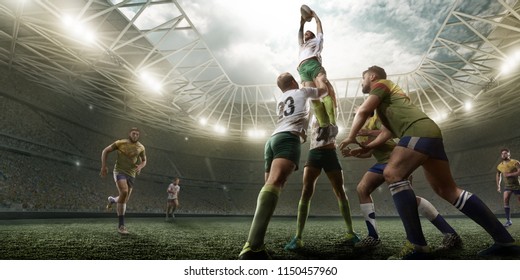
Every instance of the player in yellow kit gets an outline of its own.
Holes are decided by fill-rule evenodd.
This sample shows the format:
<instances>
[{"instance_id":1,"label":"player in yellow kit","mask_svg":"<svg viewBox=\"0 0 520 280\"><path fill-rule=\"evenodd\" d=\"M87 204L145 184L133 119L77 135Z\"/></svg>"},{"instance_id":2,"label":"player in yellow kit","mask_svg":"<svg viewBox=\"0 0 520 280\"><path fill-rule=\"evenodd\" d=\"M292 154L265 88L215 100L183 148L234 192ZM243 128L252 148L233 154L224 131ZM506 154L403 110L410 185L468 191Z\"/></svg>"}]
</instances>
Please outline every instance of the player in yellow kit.
<instances>
[{"instance_id":1,"label":"player in yellow kit","mask_svg":"<svg viewBox=\"0 0 520 280\"><path fill-rule=\"evenodd\" d=\"M132 192L136 175L146 166L147 162L145 151L145 147L138 141L140 137L140 131L135 127L130 129L128 137L129 138L118 140L103 149L101 157L101 167L100 176L104 177L108 174L107 160L108 154L114 151L117 151L117 157L113 172L114 179L119 195L116 197L109 196L107 208L111 208L112 204L117 204L117 213L119 222L117 230L121 235L127 235L128 231L125 225L124 218L126 211L126 205Z\"/></svg>"},{"instance_id":2,"label":"player in yellow kit","mask_svg":"<svg viewBox=\"0 0 520 280\"><path fill-rule=\"evenodd\" d=\"M506 178L505 179L505 184L503 192L503 203L505 212L506 220L505 227L508 227L512 225L511 217L510 212L510 198L514 193L520 203L520 183L518 177L520 174L520 162L517 160L511 158L510 150L505 148L501 150L501 156L502 160L497 167L496 180L497 190L500 194L501 188L502 177Z\"/></svg>"}]
</instances>

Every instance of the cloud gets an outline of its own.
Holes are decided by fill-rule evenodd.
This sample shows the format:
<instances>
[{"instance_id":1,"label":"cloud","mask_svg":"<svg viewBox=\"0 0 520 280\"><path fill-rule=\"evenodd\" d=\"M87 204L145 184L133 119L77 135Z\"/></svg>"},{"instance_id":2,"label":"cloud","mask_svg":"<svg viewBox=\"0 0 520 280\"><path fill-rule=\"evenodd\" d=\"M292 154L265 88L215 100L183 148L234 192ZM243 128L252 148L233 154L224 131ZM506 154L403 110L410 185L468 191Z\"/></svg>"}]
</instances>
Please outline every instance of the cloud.
<instances>
[{"instance_id":1,"label":"cloud","mask_svg":"<svg viewBox=\"0 0 520 280\"><path fill-rule=\"evenodd\" d=\"M354 1L341 0L323 1L312 0L304 2L315 10L323 23L324 33L324 49L322 53L323 61L329 77L333 79L356 77L367 67L375 64L385 67L389 73L396 74L408 72L417 68L437 32L453 4L452 0L415 1L399 0L388 1L376 0ZM289 71L297 76L296 72L298 52L297 35L300 18L299 10L301 3L294 1L267 0L261 1L223 0L216 1L194 0L182 0L180 4L194 24L232 81L241 84L273 84L279 72ZM305 29L316 30L315 22L306 23Z\"/></svg>"}]
</instances>

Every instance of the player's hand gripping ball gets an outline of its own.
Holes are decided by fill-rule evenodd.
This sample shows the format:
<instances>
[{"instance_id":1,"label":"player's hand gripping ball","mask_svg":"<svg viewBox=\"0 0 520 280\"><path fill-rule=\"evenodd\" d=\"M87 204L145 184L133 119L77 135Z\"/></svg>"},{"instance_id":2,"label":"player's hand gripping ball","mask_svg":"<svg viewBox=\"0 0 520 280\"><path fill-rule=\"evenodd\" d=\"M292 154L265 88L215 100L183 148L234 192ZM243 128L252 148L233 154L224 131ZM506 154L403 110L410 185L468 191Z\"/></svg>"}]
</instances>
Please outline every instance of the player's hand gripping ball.
<instances>
[{"instance_id":1,"label":"player's hand gripping ball","mask_svg":"<svg viewBox=\"0 0 520 280\"><path fill-rule=\"evenodd\" d=\"M313 17L312 14L312 10L306 5L302 5L300 9L302 18L306 21L309 22L311 21Z\"/></svg>"}]
</instances>

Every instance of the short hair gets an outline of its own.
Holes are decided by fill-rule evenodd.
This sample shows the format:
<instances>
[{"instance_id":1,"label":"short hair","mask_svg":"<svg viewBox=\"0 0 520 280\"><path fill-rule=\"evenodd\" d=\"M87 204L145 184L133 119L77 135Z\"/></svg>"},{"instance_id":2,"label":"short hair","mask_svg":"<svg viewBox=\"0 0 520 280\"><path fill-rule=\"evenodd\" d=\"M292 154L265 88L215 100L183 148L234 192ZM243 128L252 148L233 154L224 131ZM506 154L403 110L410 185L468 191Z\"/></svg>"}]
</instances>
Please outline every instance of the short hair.
<instances>
[{"instance_id":1,"label":"short hair","mask_svg":"<svg viewBox=\"0 0 520 280\"><path fill-rule=\"evenodd\" d=\"M501 153L505 151L509 153L510 153L510 150L507 148L502 148L500 151Z\"/></svg>"},{"instance_id":2,"label":"short hair","mask_svg":"<svg viewBox=\"0 0 520 280\"><path fill-rule=\"evenodd\" d=\"M308 32L311 33L313 38L317 37L316 36L312 31L308 30L304 33Z\"/></svg>"},{"instance_id":3,"label":"short hair","mask_svg":"<svg viewBox=\"0 0 520 280\"><path fill-rule=\"evenodd\" d=\"M362 73L362 77L363 76L368 72L375 74L378 79L387 79L387 75L385 70L382 67L376 66L375 65L370 67Z\"/></svg>"},{"instance_id":4,"label":"short hair","mask_svg":"<svg viewBox=\"0 0 520 280\"><path fill-rule=\"evenodd\" d=\"M140 131L137 127L132 127L131 129L130 127L129 133L133 131L141 132Z\"/></svg>"},{"instance_id":5,"label":"short hair","mask_svg":"<svg viewBox=\"0 0 520 280\"><path fill-rule=\"evenodd\" d=\"M290 88L292 82L296 80L294 78L289 72L285 72L285 73L280 74L277 80L277 84L279 88L283 91L284 91L289 88Z\"/></svg>"}]
</instances>

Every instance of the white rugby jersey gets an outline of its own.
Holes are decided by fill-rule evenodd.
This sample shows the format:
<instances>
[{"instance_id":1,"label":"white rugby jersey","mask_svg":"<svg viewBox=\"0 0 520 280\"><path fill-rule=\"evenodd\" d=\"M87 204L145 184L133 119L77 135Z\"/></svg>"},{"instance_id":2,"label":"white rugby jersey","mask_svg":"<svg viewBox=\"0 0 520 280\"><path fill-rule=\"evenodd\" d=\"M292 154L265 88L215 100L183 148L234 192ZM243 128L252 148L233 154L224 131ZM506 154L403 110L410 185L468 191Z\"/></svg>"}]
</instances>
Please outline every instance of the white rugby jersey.
<instances>
[{"instance_id":1,"label":"white rugby jersey","mask_svg":"<svg viewBox=\"0 0 520 280\"><path fill-rule=\"evenodd\" d=\"M322 62L321 53L321 52L323 48L323 34L321 33L317 33L316 37L312 39L307 41L300 45L299 58L299 63L300 63L305 60L312 57L316 57L320 63Z\"/></svg>"},{"instance_id":2,"label":"white rugby jersey","mask_svg":"<svg viewBox=\"0 0 520 280\"><path fill-rule=\"evenodd\" d=\"M308 101L310 99L319 99L318 91L316 88L308 87L304 87L304 88L289 90L281 94L281 95L277 101L277 109L278 121L275 129L272 135L281 132L295 132L299 134L307 128L310 109Z\"/></svg>"},{"instance_id":3,"label":"white rugby jersey","mask_svg":"<svg viewBox=\"0 0 520 280\"><path fill-rule=\"evenodd\" d=\"M166 199L177 199L179 191L180 191L180 186L173 183L171 183L168 188L168 198Z\"/></svg>"}]
</instances>

